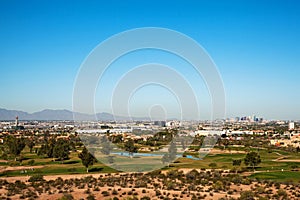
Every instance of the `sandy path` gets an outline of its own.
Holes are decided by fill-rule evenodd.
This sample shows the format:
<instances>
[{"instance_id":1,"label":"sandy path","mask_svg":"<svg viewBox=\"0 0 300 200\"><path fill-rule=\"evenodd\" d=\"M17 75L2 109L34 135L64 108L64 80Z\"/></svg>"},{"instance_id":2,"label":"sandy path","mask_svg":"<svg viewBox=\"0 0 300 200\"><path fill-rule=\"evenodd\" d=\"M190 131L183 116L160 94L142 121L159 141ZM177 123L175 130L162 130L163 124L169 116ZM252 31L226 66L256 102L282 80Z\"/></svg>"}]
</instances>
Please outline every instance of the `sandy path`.
<instances>
[{"instance_id":1,"label":"sandy path","mask_svg":"<svg viewBox=\"0 0 300 200\"><path fill-rule=\"evenodd\" d=\"M276 159L274 159L271 161L278 162L300 162L300 159L286 159L290 157L291 156L282 156L282 155L278 153L279 154L276 154L281 156Z\"/></svg>"},{"instance_id":2,"label":"sandy path","mask_svg":"<svg viewBox=\"0 0 300 200\"><path fill-rule=\"evenodd\" d=\"M278 160L274 160L277 162L300 162L300 159L276 159Z\"/></svg>"},{"instance_id":3,"label":"sandy path","mask_svg":"<svg viewBox=\"0 0 300 200\"><path fill-rule=\"evenodd\" d=\"M227 149L223 150L217 149L211 149L209 152L209 154L235 154L239 153L237 154L243 153L247 153L244 151L231 150L231 151Z\"/></svg>"},{"instance_id":4,"label":"sandy path","mask_svg":"<svg viewBox=\"0 0 300 200\"><path fill-rule=\"evenodd\" d=\"M44 175L43 177L46 181L53 180L58 179L56 178L68 179L83 178L89 176L91 176L95 178L98 178L100 175L105 176L109 174L114 174L112 173L100 173L94 174L90 173L92 174L75 174L63 175L65 174L59 175ZM31 177L29 176L16 176L12 177L0 177L0 179L6 180L6 181L10 182L14 182L17 180L23 181L26 182ZM183 168L178 171L183 171L183 173L186 173L194 169L187 168ZM129 174L124 172L125 173L117 173L120 175L125 174ZM166 173L169 171L162 171L162 173ZM196 170L200 172L200 169L198 169Z\"/></svg>"},{"instance_id":5,"label":"sandy path","mask_svg":"<svg viewBox=\"0 0 300 200\"><path fill-rule=\"evenodd\" d=\"M43 177L46 181L58 179L57 178L67 179L84 178L84 177L91 176L95 178L98 178L100 175L105 176L113 173L100 173L94 174L90 173L92 174L75 174L63 175L65 174L59 175L44 175ZM26 182L31 177L29 176L16 176L12 177L0 177L0 179L7 180L5 181L12 182L16 182L14 181L18 180ZM118 173L119 175L124 174L129 174L127 173Z\"/></svg>"}]
</instances>

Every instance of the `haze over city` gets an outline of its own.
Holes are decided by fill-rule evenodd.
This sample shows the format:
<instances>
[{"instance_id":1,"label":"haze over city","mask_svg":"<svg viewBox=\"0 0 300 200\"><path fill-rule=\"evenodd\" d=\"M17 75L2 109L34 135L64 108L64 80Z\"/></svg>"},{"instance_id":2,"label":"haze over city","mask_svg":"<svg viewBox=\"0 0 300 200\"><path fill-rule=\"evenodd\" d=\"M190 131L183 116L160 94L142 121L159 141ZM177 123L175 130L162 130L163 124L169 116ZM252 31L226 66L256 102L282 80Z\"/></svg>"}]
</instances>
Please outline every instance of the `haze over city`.
<instances>
[{"instance_id":1,"label":"haze over city","mask_svg":"<svg viewBox=\"0 0 300 200\"><path fill-rule=\"evenodd\" d=\"M215 63L223 80L226 97L226 117L257 115L269 119L278 119L299 120L300 106L298 87L300 83L299 75L300 31L300 5L298 1L233 1L158 1L114 1L110 2L94 1L87 2L47 1L26 2L18 1L0 1L0 66L1 80L0 78L1 108L31 112L36 112L45 109L65 109L72 110L72 96L74 83L81 65L85 58L98 44L115 34L131 29L145 27L161 27L178 31L194 39L205 49ZM111 112L109 98L116 83L124 73L138 65L151 62L167 64L186 78L195 92L199 106L201 119L210 118L211 106L209 93L201 77L197 75L190 65L181 59L169 53L153 50L143 50L126 55L115 62L104 75L97 88L96 101L96 112ZM168 117L177 117L178 105L174 96L169 91L155 85L138 90L131 100L132 115L139 117L147 115L149 105L164 105L168 112Z\"/></svg>"}]
</instances>

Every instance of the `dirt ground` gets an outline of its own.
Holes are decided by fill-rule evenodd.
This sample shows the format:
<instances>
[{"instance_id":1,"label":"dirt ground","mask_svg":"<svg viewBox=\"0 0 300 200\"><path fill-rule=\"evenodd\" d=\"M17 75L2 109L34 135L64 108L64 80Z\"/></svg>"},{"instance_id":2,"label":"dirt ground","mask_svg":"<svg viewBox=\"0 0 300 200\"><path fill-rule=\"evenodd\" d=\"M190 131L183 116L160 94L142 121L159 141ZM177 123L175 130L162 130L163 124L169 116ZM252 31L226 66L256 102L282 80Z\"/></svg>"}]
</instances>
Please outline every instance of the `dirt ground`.
<instances>
[{"instance_id":1,"label":"dirt ground","mask_svg":"<svg viewBox=\"0 0 300 200\"><path fill-rule=\"evenodd\" d=\"M88 188L95 197L95 199L105 199L107 200L116 197L121 200L134 195L140 198L144 196L147 196L154 200L162 199L156 194L156 190L159 190L164 196L168 196L171 199L175 198L180 199L185 199L190 200L192 197L192 195L201 194L202 198L208 200L213 200L223 198L231 198L238 199L242 191L253 191L258 187L265 187L269 190L272 190L272 194L274 194L279 190L274 187L267 187L261 183L253 182L250 184L245 185L243 184L230 184L230 190L235 191L229 195L226 191L219 190L218 192L209 190L211 186L207 185L203 186L203 191L199 192L195 191L188 191L185 193L181 193L185 190L168 190L160 188L155 188L155 183L163 182L159 178L155 178L149 183L147 187L143 187L137 188L129 186L127 187L121 187L120 185L108 186L99 186L99 191L95 191L95 185L89 188L87 184L84 188L80 188L73 186L69 187L70 194L76 199L86 199L88 196L87 192ZM108 177L108 179L116 177L130 176L130 173L106 174L103 173L99 174L91 174L57 175L50 175L44 176L45 181L55 180L58 178L62 178L63 180L78 179L91 176L98 180L101 177ZM59 199L63 196L63 192L60 191L60 189L52 188L50 195L47 190L38 195L38 199L48 199L50 200ZM30 183L28 182L29 176L19 176L17 177L10 177L0 178L1 179L13 183L18 180L24 182L29 185ZM7 190L1 187L0 192L0 198L5 196ZM9 196L9 198L15 200L20 199L20 195L18 193L17 195ZM300 194L300 190L297 186L294 190L287 190L288 195L293 191L298 191ZM185 174L191 171L191 169L179 169ZM110 194L109 196L105 196L101 193L104 191L108 191ZM117 191L117 194L112 194L113 189ZM165 170L163 173L164 174L168 173ZM135 177L134 182L138 180ZM202 170L196 170L199 172ZM282 187L286 187L284 184ZM128 194L131 192L133 194Z\"/></svg>"}]
</instances>

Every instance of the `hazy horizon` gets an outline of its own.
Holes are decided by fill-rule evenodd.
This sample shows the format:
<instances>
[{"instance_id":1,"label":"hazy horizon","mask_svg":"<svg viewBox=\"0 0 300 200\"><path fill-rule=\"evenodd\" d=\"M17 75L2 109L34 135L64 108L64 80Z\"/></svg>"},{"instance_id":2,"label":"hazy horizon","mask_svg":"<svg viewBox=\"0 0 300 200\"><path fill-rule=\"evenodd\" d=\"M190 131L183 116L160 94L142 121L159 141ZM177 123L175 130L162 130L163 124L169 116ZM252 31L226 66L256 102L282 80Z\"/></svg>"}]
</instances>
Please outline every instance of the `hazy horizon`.
<instances>
[{"instance_id":1,"label":"hazy horizon","mask_svg":"<svg viewBox=\"0 0 300 200\"><path fill-rule=\"evenodd\" d=\"M254 115L258 118L263 118L263 120L272 121L293 121L297 122L300 121L300 119L296 119L272 118L266 118L263 116L258 116L254 114L242 114L244 115L236 116L229 116L221 119L224 119L222 120L229 119L233 119L237 117L241 118L242 117L251 117ZM143 119L147 120L149 119L152 121L163 121L168 120L166 121L173 120L181 120L179 119L171 116L166 119L159 119L161 118L154 119L150 119L149 116L136 116L132 115L132 116L118 115L114 115L118 117L136 118L140 118L135 120ZM25 112L31 115L32 114L50 110L51 111L67 111L74 112L71 110L62 108L58 109L45 108L45 109L38 110L31 112L26 111L22 110L9 109L5 108L0 108L0 110L3 109L10 111L18 111ZM184 121L208 121L206 120L210 121L212 119L206 118L203 118L199 119L181 119ZM97 114L106 114L113 115L112 113L106 112L99 112L95 113L81 113L79 114L89 115L91 116ZM19 117L19 120L22 121L22 118ZM14 120L15 118L11 119L9 120ZM219 119L214 119L217 120L221 120ZM25 121L28 119L24 119ZM35 119L33 120L37 120L39 119Z\"/></svg>"}]
</instances>

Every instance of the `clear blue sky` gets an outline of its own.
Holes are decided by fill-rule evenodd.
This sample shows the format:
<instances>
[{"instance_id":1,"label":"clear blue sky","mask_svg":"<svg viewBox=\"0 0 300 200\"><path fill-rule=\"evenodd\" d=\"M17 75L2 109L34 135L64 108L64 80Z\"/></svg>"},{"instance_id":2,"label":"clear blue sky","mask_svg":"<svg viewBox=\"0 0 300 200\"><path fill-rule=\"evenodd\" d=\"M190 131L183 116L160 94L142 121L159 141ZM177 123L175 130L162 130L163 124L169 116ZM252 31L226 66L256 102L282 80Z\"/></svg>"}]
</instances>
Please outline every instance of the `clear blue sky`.
<instances>
[{"instance_id":1,"label":"clear blue sky","mask_svg":"<svg viewBox=\"0 0 300 200\"><path fill-rule=\"evenodd\" d=\"M222 76L226 93L226 108L228 117L254 114L270 119L300 119L300 94L299 90L300 82L300 1L237 1L142 1L32 1L24 1L2 0L0 4L0 91L1 95L0 104L1 108L22 110L30 112L38 111L46 108L57 109L71 109L73 85L80 65L91 50L102 41L116 33L137 27L163 27L179 31L193 38L203 46L215 62ZM104 106L100 110L109 111Z\"/></svg>"}]
</instances>

